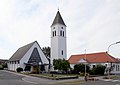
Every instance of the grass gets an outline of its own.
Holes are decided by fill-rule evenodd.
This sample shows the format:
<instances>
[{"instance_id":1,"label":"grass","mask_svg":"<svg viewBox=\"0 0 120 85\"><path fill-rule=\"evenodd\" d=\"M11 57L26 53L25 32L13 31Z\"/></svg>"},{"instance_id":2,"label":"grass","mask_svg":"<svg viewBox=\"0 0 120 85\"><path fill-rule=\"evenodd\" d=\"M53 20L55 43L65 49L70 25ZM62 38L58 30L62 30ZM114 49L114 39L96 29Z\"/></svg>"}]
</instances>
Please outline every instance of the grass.
<instances>
[{"instance_id":1,"label":"grass","mask_svg":"<svg viewBox=\"0 0 120 85\"><path fill-rule=\"evenodd\" d=\"M69 84L67 85L74 84L81 84L86 82L83 80L76 80L74 81L70 81L58 82L54 83L57 84Z\"/></svg>"},{"instance_id":2,"label":"grass","mask_svg":"<svg viewBox=\"0 0 120 85\"><path fill-rule=\"evenodd\" d=\"M109 77L112 79L115 79L120 78L120 75L114 75Z\"/></svg>"},{"instance_id":3,"label":"grass","mask_svg":"<svg viewBox=\"0 0 120 85\"><path fill-rule=\"evenodd\" d=\"M38 77L51 78L51 79L54 78L52 79L57 78L70 77L77 76L75 75L69 75L57 74L49 74L45 73L43 74L29 74L29 75L37 77Z\"/></svg>"},{"instance_id":4,"label":"grass","mask_svg":"<svg viewBox=\"0 0 120 85\"><path fill-rule=\"evenodd\" d=\"M110 79L108 78L112 79L115 79L120 78L120 75L110 75L109 77L107 76L103 77L103 79Z\"/></svg>"}]
</instances>

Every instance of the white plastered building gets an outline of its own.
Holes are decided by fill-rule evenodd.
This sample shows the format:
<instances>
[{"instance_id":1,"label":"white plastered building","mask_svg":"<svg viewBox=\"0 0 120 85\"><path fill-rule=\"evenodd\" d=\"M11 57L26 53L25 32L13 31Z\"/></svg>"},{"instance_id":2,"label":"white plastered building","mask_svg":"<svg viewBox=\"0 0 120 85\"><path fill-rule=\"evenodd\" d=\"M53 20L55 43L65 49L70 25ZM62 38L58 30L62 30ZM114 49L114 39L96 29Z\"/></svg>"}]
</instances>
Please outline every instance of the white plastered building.
<instances>
[{"instance_id":1,"label":"white plastered building","mask_svg":"<svg viewBox=\"0 0 120 85\"><path fill-rule=\"evenodd\" d=\"M47 72L48 71L49 61L48 60L42 51L40 46L36 40L35 42L33 42L24 46L19 48L12 56L9 60L8 64L7 62L8 66L8 70L17 71L15 70L19 67L23 68L24 71L33 71L33 70L36 66L40 66L43 68L39 70L43 70Z\"/></svg>"}]
</instances>

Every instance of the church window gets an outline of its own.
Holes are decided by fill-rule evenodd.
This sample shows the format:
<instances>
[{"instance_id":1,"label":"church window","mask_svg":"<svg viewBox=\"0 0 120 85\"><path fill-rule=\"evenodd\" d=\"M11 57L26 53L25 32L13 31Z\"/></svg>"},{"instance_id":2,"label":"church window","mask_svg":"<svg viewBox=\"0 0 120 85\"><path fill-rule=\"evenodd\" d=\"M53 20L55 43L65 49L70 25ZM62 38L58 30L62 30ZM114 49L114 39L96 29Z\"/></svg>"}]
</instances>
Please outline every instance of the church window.
<instances>
[{"instance_id":1,"label":"church window","mask_svg":"<svg viewBox=\"0 0 120 85\"><path fill-rule=\"evenodd\" d=\"M63 38L64 36L64 30L63 32Z\"/></svg>"},{"instance_id":2,"label":"church window","mask_svg":"<svg viewBox=\"0 0 120 85\"><path fill-rule=\"evenodd\" d=\"M63 49L62 51L62 56L63 54Z\"/></svg>"},{"instance_id":3,"label":"church window","mask_svg":"<svg viewBox=\"0 0 120 85\"><path fill-rule=\"evenodd\" d=\"M55 28L56 27L52 28L55 29Z\"/></svg>"},{"instance_id":4,"label":"church window","mask_svg":"<svg viewBox=\"0 0 120 85\"><path fill-rule=\"evenodd\" d=\"M54 36L54 30L53 32L53 38Z\"/></svg>"},{"instance_id":5,"label":"church window","mask_svg":"<svg viewBox=\"0 0 120 85\"><path fill-rule=\"evenodd\" d=\"M62 31L60 31L60 36L62 36Z\"/></svg>"},{"instance_id":6,"label":"church window","mask_svg":"<svg viewBox=\"0 0 120 85\"><path fill-rule=\"evenodd\" d=\"M56 35L56 30L55 32L55 37Z\"/></svg>"},{"instance_id":7,"label":"church window","mask_svg":"<svg viewBox=\"0 0 120 85\"><path fill-rule=\"evenodd\" d=\"M63 29L63 27L60 28Z\"/></svg>"}]
</instances>

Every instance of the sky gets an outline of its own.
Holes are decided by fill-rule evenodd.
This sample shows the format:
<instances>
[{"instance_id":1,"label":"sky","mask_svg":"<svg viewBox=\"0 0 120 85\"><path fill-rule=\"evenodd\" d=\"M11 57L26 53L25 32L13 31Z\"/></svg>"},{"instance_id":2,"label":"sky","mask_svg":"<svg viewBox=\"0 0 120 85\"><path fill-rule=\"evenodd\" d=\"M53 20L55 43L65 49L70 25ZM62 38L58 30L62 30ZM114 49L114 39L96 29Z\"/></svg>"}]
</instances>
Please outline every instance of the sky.
<instances>
[{"instance_id":1,"label":"sky","mask_svg":"<svg viewBox=\"0 0 120 85\"><path fill-rule=\"evenodd\" d=\"M106 52L108 50L108 46L116 42L120 41L120 0L0 0L0 59L8 59L14 54L17 49L27 44L28 44L37 40L41 47L45 47L50 46L50 41L51 43L50 36L50 32L51 28L50 27L52 23L59 8L59 10L65 23L67 26L67 57L68 59L71 55L78 54L84 54L86 48L86 53ZM109 50L109 54L117 58L120 58L120 43L118 44L112 45Z\"/></svg>"}]
</instances>

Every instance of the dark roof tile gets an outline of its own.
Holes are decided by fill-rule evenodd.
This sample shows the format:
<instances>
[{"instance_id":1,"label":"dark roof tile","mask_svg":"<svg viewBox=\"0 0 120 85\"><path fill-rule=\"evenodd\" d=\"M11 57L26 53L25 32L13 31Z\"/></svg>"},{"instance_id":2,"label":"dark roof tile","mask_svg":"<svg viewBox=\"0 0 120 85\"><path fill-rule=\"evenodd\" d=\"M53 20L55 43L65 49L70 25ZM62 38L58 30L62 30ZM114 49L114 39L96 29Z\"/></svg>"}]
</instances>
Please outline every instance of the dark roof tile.
<instances>
[{"instance_id":1,"label":"dark roof tile","mask_svg":"<svg viewBox=\"0 0 120 85\"><path fill-rule=\"evenodd\" d=\"M59 11L58 11L54 20L51 26L55 25L56 24L61 24L66 26L63 20Z\"/></svg>"},{"instance_id":2,"label":"dark roof tile","mask_svg":"<svg viewBox=\"0 0 120 85\"><path fill-rule=\"evenodd\" d=\"M17 50L12 56L9 60L10 61L16 61L21 59L32 46L32 45L37 41L33 42L22 47Z\"/></svg>"}]
</instances>

